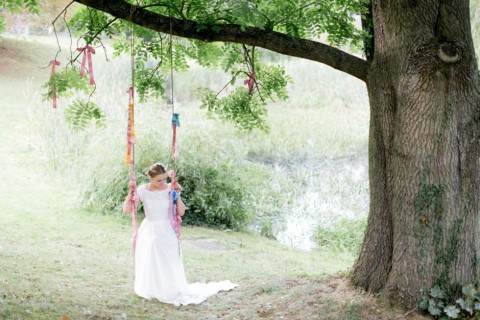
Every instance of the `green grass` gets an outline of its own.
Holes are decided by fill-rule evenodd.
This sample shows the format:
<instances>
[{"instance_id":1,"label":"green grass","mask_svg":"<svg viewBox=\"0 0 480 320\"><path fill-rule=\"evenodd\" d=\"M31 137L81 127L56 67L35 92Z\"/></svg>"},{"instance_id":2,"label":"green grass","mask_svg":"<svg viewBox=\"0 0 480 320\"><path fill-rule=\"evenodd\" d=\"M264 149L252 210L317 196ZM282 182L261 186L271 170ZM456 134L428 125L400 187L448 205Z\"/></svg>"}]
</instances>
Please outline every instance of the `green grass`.
<instances>
[{"instance_id":1,"label":"green grass","mask_svg":"<svg viewBox=\"0 0 480 320\"><path fill-rule=\"evenodd\" d=\"M0 93L2 105L0 109L0 132L6 139L0 144L2 176L0 187L0 318L9 319L140 319L346 319L396 319L403 313L378 304L375 299L353 288L345 276L353 262L353 256L328 250L305 251L282 245L275 241L249 232L223 232L202 228L184 227L182 246L188 282L230 279L240 285L229 293L220 293L198 306L175 307L139 298L133 292L133 274L130 238L131 226L129 217L120 214L108 215L78 209L78 188L82 181L77 173L70 173L65 167L79 164L62 162L86 159L82 153L65 154L65 150L76 151L82 139L93 138L88 136L72 137L60 125L61 112L52 112L49 103L39 103L38 81L30 82L24 78L1 74L0 79ZM52 175L47 165L51 163L49 154L41 153L53 150L40 146L43 140L38 136L36 122L38 112L48 114L42 127L68 146L56 154L56 162L62 173L60 177ZM93 142L85 152L95 150L99 142ZM108 139L102 147L110 146ZM26 69L31 65L23 61ZM287 184L289 176L283 176Z\"/></svg>"}]
</instances>

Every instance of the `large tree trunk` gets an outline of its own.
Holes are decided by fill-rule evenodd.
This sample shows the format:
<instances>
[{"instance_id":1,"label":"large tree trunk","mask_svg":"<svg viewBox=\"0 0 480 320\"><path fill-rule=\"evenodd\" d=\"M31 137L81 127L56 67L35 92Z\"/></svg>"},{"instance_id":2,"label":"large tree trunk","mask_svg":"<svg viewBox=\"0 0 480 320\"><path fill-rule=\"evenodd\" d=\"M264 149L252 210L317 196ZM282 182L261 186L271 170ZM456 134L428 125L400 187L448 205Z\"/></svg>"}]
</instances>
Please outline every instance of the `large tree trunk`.
<instances>
[{"instance_id":1,"label":"large tree trunk","mask_svg":"<svg viewBox=\"0 0 480 320\"><path fill-rule=\"evenodd\" d=\"M362 249L352 272L354 283L372 292L382 292L388 296L398 298L410 305L414 304L422 290L437 284L446 289L452 286L472 283L478 280L480 245L480 103L479 80L470 28L468 0L439 1L385 0L373 1L374 53L367 83L371 107L369 165L371 202L368 224Z\"/></svg>"}]
</instances>

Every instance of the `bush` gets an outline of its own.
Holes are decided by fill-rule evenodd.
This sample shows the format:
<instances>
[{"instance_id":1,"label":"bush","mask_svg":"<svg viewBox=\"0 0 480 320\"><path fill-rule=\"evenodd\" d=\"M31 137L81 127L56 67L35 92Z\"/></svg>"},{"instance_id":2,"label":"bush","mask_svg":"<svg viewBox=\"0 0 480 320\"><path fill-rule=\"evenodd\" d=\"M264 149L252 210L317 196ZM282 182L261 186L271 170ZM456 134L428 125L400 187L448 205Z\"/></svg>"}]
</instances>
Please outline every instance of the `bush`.
<instances>
[{"instance_id":1,"label":"bush","mask_svg":"<svg viewBox=\"0 0 480 320\"><path fill-rule=\"evenodd\" d=\"M236 166L230 162L217 163L209 161L205 161L197 155L189 154L188 158L179 167L178 174L178 178L184 190L183 196L187 209L187 213L184 217L185 224L214 226L216 227L234 229L240 229L246 225L247 220L247 211L244 200L248 189L243 186L241 177Z\"/></svg>"},{"instance_id":2,"label":"bush","mask_svg":"<svg viewBox=\"0 0 480 320\"><path fill-rule=\"evenodd\" d=\"M317 228L314 234L313 239L319 247L354 253L358 252L362 243L367 220L366 218L357 220L345 219L339 220L329 226L325 226L320 224Z\"/></svg>"},{"instance_id":3,"label":"bush","mask_svg":"<svg viewBox=\"0 0 480 320\"><path fill-rule=\"evenodd\" d=\"M209 226L223 229L227 228L236 230L244 228L248 221L246 199L249 188L244 186L245 180L241 176L245 170L238 161L234 161L227 155L220 156L217 152L207 152L199 150L192 146L193 150L183 152L176 169L178 182L183 186L182 198L188 209L183 220L185 224ZM86 180L82 196L83 205L91 210L97 210L105 213L120 212L128 189L129 176L128 167L117 160L122 158L120 154L108 158L98 159L90 179ZM149 138L145 137L145 141L140 141L135 149L137 162L136 167L137 184L140 185L149 181L145 173L146 168L153 163L161 160L169 170L173 167L167 144L147 143ZM158 155L166 155L164 159L159 159Z\"/></svg>"}]
</instances>

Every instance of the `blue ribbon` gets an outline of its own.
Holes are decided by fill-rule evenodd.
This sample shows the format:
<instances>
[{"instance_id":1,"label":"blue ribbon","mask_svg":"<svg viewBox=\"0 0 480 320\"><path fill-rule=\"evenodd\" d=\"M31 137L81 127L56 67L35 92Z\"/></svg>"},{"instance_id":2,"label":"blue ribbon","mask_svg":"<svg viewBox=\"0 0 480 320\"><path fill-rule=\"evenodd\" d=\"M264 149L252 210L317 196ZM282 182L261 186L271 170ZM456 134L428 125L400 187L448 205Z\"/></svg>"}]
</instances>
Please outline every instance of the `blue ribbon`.
<instances>
[{"instance_id":1,"label":"blue ribbon","mask_svg":"<svg viewBox=\"0 0 480 320\"><path fill-rule=\"evenodd\" d=\"M175 127L180 127L180 125L179 114L177 113L173 113L172 120L172 125L174 124L177 126Z\"/></svg>"}]
</instances>

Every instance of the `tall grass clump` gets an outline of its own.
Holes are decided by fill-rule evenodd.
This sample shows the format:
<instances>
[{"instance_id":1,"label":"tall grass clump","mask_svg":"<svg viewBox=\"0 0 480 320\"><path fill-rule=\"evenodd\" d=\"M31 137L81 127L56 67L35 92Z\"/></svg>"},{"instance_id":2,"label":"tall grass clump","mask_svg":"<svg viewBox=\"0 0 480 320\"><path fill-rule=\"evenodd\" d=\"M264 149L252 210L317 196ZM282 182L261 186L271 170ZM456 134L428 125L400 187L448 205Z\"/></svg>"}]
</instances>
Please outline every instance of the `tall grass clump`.
<instances>
[{"instance_id":1,"label":"tall grass clump","mask_svg":"<svg viewBox=\"0 0 480 320\"><path fill-rule=\"evenodd\" d=\"M353 220L343 218L329 225L318 225L314 233L313 238L318 248L322 248L327 249L355 254L359 252L363 239L367 220L365 216L364 218Z\"/></svg>"}]
</instances>

